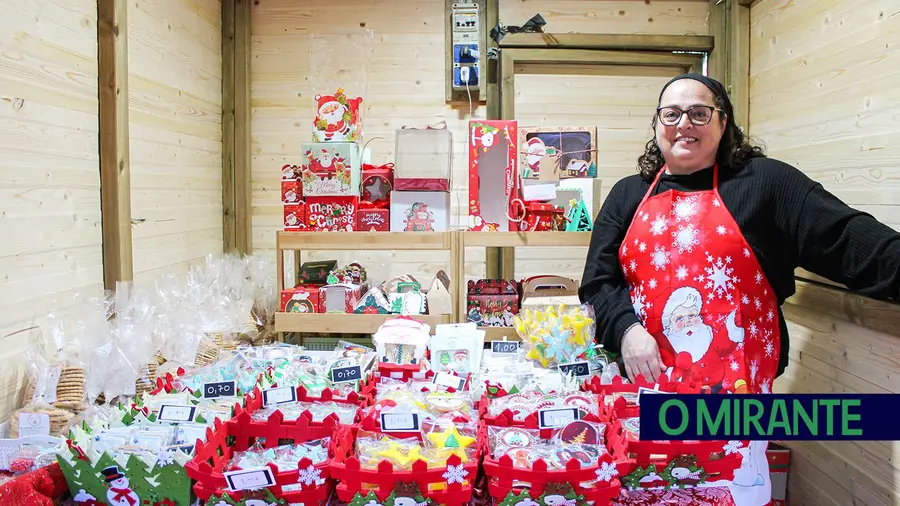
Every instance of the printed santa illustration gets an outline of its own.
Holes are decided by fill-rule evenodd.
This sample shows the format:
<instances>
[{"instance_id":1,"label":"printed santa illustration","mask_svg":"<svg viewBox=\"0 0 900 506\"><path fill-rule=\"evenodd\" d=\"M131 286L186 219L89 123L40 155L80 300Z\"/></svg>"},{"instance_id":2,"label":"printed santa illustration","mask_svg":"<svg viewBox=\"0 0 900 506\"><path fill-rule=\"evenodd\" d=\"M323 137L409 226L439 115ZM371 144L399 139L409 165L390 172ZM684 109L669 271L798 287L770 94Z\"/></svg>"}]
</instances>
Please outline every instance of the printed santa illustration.
<instances>
[{"instance_id":1,"label":"printed santa illustration","mask_svg":"<svg viewBox=\"0 0 900 506\"><path fill-rule=\"evenodd\" d=\"M675 356L675 365L667 370L666 374L671 378L681 376L682 380L695 380L699 378L701 385L710 386L714 392L721 390L726 368L724 360L744 339L744 329L735 325L736 310L732 310L725 319L723 328L720 324L715 330L704 318L702 312L703 298L698 289L688 286L683 286L672 292L665 305L661 319L662 328Z\"/></svg>"},{"instance_id":2,"label":"printed santa illustration","mask_svg":"<svg viewBox=\"0 0 900 506\"><path fill-rule=\"evenodd\" d=\"M130 488L130 484L128 478L120 472L118 466L111 466L102 470L106 482L110 488L107 494L107 500L110 506L136 506L141 503L136 493Z\"/></svg>"},{"instance_id":3,"label":"printed santa illustration","mask_svg":"<svg viewBox=\"0 0 900 506\"><path fill-rule=\"evenodd\" d=\"M545 143L538 137L533 137L528 140L526 146L526 163L530 173L523 176L525 177L537 177L540 173L540 163L542 158L546 152Z\"/></svg>"}]
</instances>

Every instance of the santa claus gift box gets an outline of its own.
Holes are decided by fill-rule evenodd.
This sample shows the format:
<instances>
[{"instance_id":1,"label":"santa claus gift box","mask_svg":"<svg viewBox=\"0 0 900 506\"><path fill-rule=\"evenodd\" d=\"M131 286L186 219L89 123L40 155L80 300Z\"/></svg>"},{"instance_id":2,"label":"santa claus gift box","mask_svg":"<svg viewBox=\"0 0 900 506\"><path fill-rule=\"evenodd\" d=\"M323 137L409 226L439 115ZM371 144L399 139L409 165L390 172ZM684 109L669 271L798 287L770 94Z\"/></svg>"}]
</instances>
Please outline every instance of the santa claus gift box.
<instances>
[{"instance_id":1,"label":"santa claus gift box","mask_svg":"<svg viewBox=\"0 0 900 506\"><path fill-rule=\"evenodd\" d=\"M519 171L523 179L538 179L552 181L569 178L597 178L596 160L597 156L597 127L590 127L521 127L518 132L519 156L520 164Z\"/></svg>"},{"instance_id":2,"label":"santa claus gift box","mask_svg":"<svg viewBox=\"0 0 900 506\"><path fill-rule=\"evenodd\" d=\"M391 194L390 205L390 218L391 222L390 231L395 232L443 232L450 229L450 208L451 204L450 193L446 191L400 191L395 189Z\"/></svg>"},{"instance_id":3,"label":"santa claus gift box","mask_svg":"<svg viewBox=\"0 0 900 506\"><path fill-rule=\"evenodd\" d=\"M449 192L452 168L452 135L444 121L436 125L423 128L404 127L396 131L396 143L394 169L394 189L406 191L434 191Z\"/></svg>"},{"instance_id":4,"label":"santa claus gift box","mask_svg":"<svg viewBox=\"0 0 900 506\"><path fill-rule=\"evenodd\" d=\"M300 170L300 178L303 196L359 196L361 168L361 149L358 144L350 142L323 142L323 143L302 144L303 158Z\"/></svg>"},{"instance_id":5,"label":"santa claus gift box","mask_svg":"<svg viewBox=\"0 0 900 506\"><path fill-rule=\"evenodd\" d=\"M469 195L469 230L478 231L490 230L507 231L514 231L518 229L518 224L512 209L515 201L520 202L520 188L516 165L517 157L517 121L470 121L468 133Z\"/></svg>"},{"instance_id":6,"label":"santa claus gift box","mask_svg":"<svg viewBox=\"0 0 900 506\"><path fill-rule=\"evenodd\" d=\"M362 136L362 98L358 97L352 98L346 96L342 88L338 88L334 95L316 95L316 115L313 121L313 142L346 142L355 143L360 141Z\"/></svg>"},{"instance_id":7,"label":"santa claus gift box","mask_svg":"<svg viewBox=\"0 0 900 506\"><path fill-rule=\"evenodd\" d=\"M319 287L315 286L300 286L283 290L281 294L281 311L291 313L317 313L319 305Z\"/></svg>"}]
</instances>

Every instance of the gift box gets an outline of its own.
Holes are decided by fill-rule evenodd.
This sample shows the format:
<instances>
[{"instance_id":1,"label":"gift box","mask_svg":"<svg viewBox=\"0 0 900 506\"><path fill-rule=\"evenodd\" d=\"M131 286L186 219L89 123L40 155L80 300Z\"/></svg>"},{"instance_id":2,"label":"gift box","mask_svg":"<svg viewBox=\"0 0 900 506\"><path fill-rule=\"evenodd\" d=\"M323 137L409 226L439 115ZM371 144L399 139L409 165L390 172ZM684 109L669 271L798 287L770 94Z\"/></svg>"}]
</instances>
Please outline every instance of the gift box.
<instances>
[{"instance_id":1,"label":"gift box","mask_svg":"<svg viewBox=\"0 0 900 506\"><path fill-rule=\"evenodd\" d=\"M475 322L478 326L489 327L509 327L513 325L514 316L518 314L520 301L517 287L513 282L500 279L482 279L477 281L469 280L467 288L467 322Z\"/></svg>"},{"instance_id":2,"label":"gift box","mask_svg":"<svg viewBox=\"0 0 900 506\"><path fill-rule=\"evenodd\" d=\"M364 203L360 203L360 208L357 212L357 230L362 231L390 231L390 210L371 207L363 208Z\"/></svg>"},{"instance_id":3,"label":"gift box","mask_svg":"<svg viewBox=\"0 0 900 506\"><path fill-rule=\"evenodd\" d=\"M337 268L337 260L321 261L305 262L298 268L298 279L300 285L318 285L320 286L328 284L327 280L329 275Z\"/></svg>"},{"instance_id":4,"label":"gift box","mask_svg":"<svg viewBox=\"0 0 900 506\"><path fill-rule=\"evenodd\" d=\"M450 229L450 192L414 191L403 191L395 190L391 193L390 214L391 225L390 230L394 232L442 232Z\"/></svg>"},{"instance_id":5,"label":"gift box","mask_svg":"<svg viewBox=\"0 0 900 506\"><path fill-rule=\"evenodd\" d=\"M281 311L291 313L315 313L318 311L319 299L319 289L314 286L299 286L294 288L283 290L281 294Z\"/></svg>"},{"instance_id":6,"label":"gift box","mask_svg":"<svg viewBox=\"0 0 900 506\"><path fill-rule=\"evenodd\" d=\"M556 183L556 192L557 196L550 203L560 206L569 207L571 200L584 201L585 208L592 221L599 213L602 202L602 180L598 179L584 178L570 178L561 180Z\"/></svg>"},{"instance_id":7,"label":"gift box","mask_svg":"<svg viewBox=\"0 0 900 506\"><path fill-rule=\"evenodd\" d=\"M361 200L371 202L375 208L383 208L388 206L391 191L394 189L394 175L393 164L388 164L377 166L368 164L364 164L362 168L361 183Z\"/></svg>"},{"instance_id":8,"label":"gift box","mask_svg":"<svg viewBox=\"0 0 900 506\"><path fill-rule=\"evenodd\" d=\"M449 192L452 169L452 134L444 121L436 125L423 128L404 127L396 131L396 141L393 189L407 191L434 191Z\"/></svg>"},{"instance_id":9,"label":"gift box","mask_svg":"<svg viewBox=\"0 0 900 506\"><path fill-rule=\"evenodd\" d=\"M342 88L338 88L334 95L316 95L316 116L313 122L314 126L312 138L314 142L358 142L361 138L362 133L361 118L362 109L360 106L363 101L361 97L351 98L346 97Z\"/></svg>"},{"instance_id":10,"label":"gift box","mask_svg":"<svg viewBox=\"0 0 900 506\"><path fill-rule=\"evenodd\" d=\"M597 126L589 127L520 127L518 133L520 167L519 171L523 179L556 180L570 178L595 178L597 174L596 164L597 150Z\"/></svg>"},{"instance_id":11,"label":"gift box","mask_svg":"<svg viewBox=\"0 0 900 506\"><path fill-rule=\"evenodd\" d=\"M358 144L350 142L325 142L319 143L303 144L301 148L304 154L304 159L301 168L300 179L302 183L303 196L358 196L360 186L361 150Z\"/></svg>"},{"instance_id":12,"label":"gift box","mask_svg":"<svg viewBox=\"0 0 900 506\"><path fill-rule=\"evenodd\" d=\"M282 169L282 174L281 181L295 181L299 180L299 178L301 167L296 165L290 164L285 164Z\"/></svg>"},{"instance_id":13,"label":"gift box","mask_svg":"<svg viewBox=\"0 0 900 506\"><path fill-rule=\"evenodd\" d=\"M512 218L513 200L519 198L520 188L516 165L517 155L517 121L470 121L468 134L469 164L469 230L478 231L488 230L511 231L517 230L517 224Z\"/></svg>"},{"instance_id":14,"label":"gift box","mask_svg":"<svg viewBox=\"0 0 900 506\"><path fill-rule=\"evenodd\" d=\"M530 277L522 281L522 294L521 309L530 308L538 309L553 305L577 306L581 303L577 293L579 285L577 281L573 279L552 275L542 275Z\"/></svg>"},{"instance_id":15,"label":"gift box","mask_svg":"<svg viewBox=\"0 0 900 506\"><path fill-rule=\"evenodd\" d=\"M315 231L356 231L356 212L358 208L359 198L355 196L311 196L306 198L306 210L308 229Z\"/></svg>"},{"instance_id":16,"label":"gift box","mask_svg":"<svg viewBox=\"0 0 900 506\"><path fill-rule=\"evenodd\" d=\"M307 230L306 207L305 202L300 202L296 204L283 204L284 222L284 230L287 231Z\"/></svg>"},{"instance_id":17,"label":"gift box","mask_svg":"<svg viewBox=\"0 0 900 506\"><path fill-rule=\"evenodd\" d=\"M766 451L766 455L769 468L772 496L771 506L787 506L787 490L790 462L790 449L781 445L770 442Z\"/></svg>"},{"instance_id":18,"label":"gift box","mask_svg":"<svg viewBox=\"0 0 900 506\"><path fill-rule=\"evenodd\" d=\"M302 202L302 186L298 180L283 180L281 184L281 199L283 204L298 204Z\"/></svg>"},{"instance_id":19,"label":"gift box","mask_svg":"<svg viewBox=\"0 0 900 506\"><path fill-rule=\"evenodd\" d=\"M353 313L362 296L368 289L368 283L358 285L342 283L323 286L319 290L319 313Z\"/></svg>"},{"instance_id":20,"label":"gift box","mask_svg":"<svg viewBox=\"0 0 900 506\"><path fill-rule=\"evenodd\" d=\"M561 230L564 226L564 208L547 203L537 202L528 202L523 205L521 200L516 200L514 206L518 211L518 216L516 220L520 231L531 231L535 232L544 231L552 231Z\"/></svg>"}]
</instances>

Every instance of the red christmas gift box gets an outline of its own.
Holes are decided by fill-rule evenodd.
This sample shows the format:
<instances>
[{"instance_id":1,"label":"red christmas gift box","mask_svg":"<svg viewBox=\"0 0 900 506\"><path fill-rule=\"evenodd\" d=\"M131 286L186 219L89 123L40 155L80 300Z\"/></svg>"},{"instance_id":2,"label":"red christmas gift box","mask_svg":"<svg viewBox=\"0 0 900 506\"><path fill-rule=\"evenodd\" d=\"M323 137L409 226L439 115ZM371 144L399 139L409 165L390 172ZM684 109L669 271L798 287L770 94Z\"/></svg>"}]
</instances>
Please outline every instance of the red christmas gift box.
<instances>
[{"instance_id":1,"label":"red christmas gift box","mask_svg":"<svg viewBox=\"0 0 900 506\"><path fill-rule=\"evenodd\" d=\"M519 294L515 283L501 279L482 279L477 281L469 280L467 290L467 322L476 322L479 326L492 327L512 327L514 317L519 311Z\"/></svg>"},{"instance_id":2,"label":"red christmas gift box","mask_svg":"<svg viewBox=\"0 0 900 506\"><path fill-rule=\"evenodd\" d=\"M316 95L316 116L314 120L313 137L313 142L358 142L362 137L361 116L362 109L360 106L363 101L361 97L351 98L346 97L342 88L338 88L334 95Z\"/></svg>"},{"instance_id":3,"label":"red christmas gift box","mask_svg":"<svg viewBox=\"0 0 900 506\"><path fill-rule=\"evenodd\" d=\"M359 198L355 196L311 196L306 198L306 212L308 228L314 231L354 231L356 227L356 213L358 206Z\"/></svg>"},{"instance_id":4,"label":"red christmas gift box","mask_svg":"<svg viewBox=\"0 0 900 506\"><path fill-rule=\"evenodd\" d=\"M564 208L549 203L535 202L528 202L523 204L521 200L516 199L514 202L514 208L517 212L516 220L520 231L551 231L563 229L562 223L564 222Z\"/></svg>"},{"instance_id":5,"label":"red christmas gift box","mask_svg":"<svg viewBox=\"0 0 900 506\"><path fill-rule=\"evenodd\" d=\"M358 284L341 283L323 286L319 290L319 313L353 313L356 306L364 293L368 291L368 283Z\"/></svg>"},{"instance_id":6,"label":"red christmas gift box","mask_svg":"<svg viewBox=\"0 0 900 506\"><path fill-rule=\"evenodd\" d=\"M405 126L396 132L396 142L394 176L394 189L408 191L434 191L449 192L452 167L452 135L445 122L441 122L436 125L420 128L409 127Z\"/></svg>"},{"instance_id":7,"label":"red christmas gift box","mask_svg":"<svg viewBox=\"0 0 900 506\"><path fill-rule=\"evenodd\" d=\"M289 164L285 164L282 168L282 174L281 181L295 181L299 179L300 167L296 165Z\"/></svg>"},{"instance_id":8,"label":"red christmas gift box","mask_svg":"<svg viewBox=\"0 0 900 506\"><path fill-rule=\"evenodd\" d=\"M357 212L357 229L360 231L390 231L390 210L371 207L371 204L367 202L360 202L360 208Z\"/></svg>"},{"instance_id":9,"label":"red christmas gift box","mask_svg":"<svg viewBox=\"0 0 900 506\"><path fill-rule=\"evenodd\" d=\"M281 184L281 198L283 204L299 204L302 200L302 188L300 182L296 180L289 180L287 181L283 180Z\"/></svg>"},{"instance_id":10,"label":"red christmas gift box","mask_svg":"<svg viewBox=\"0 0 900 506\"><path fill-rule=\"evenodd\" d=\"M342 196L359 195L361 150L358 144L347 142L327 142L321 143L302 144L302 148L304 155L300 176L304 196Z\"/></svg>"},{"instance_id":11,"label":"red christmas gift box","mask_svg":"<svg viewBox=\"0 0 900 506\"><path fill-rule=\"evenodd\" d=\"M520 172L523 179L540 179L549 181L570 178L597 178L596 160L597 156L597 126L590 127L522 127L518 133Z\"/></svg>"},{"instance_id":12,"label":"red christmas gift box","mask_svg":"<svg viewBox=\"0 0 900 506\"><path fill-rule=\"evenodd\" d=\"M367 164L363 164L362 168L361 185L361 200L371 202L375 208L388 208L389 204L390 194L394 187L394 177L393 164L388 164L378 166Z\"/></svg>"},{"instance_id":13,"label":"red christmas gift box","mask_svg":"<svg viewBox=\"0 0 900 506\"><path fill-rule=\"evenodd\" d=\"M298 231L307 229L306 208L306 204L302 201L296 204L284 204L283 208L284 216L284 231Z\"/></svg>"},{"instance_id":14,"label":"red christmas gift box","mask_svg":"<svg viewBox=\"0 0 900 506\"><path fill-rule=\"evenodd\" d=\"M391 231L398 232L442 232L450 229L450 192L414 191L402 191L394 190L391 195L390 209Z\"/></svg>"},{"instance_id":15,"label":"red christmas gift box","mask_svg":"<svg viewBox=\"0 0 900 506\"><path fill-rule=\"evenodd\" d=\"M490 230L509 231L517 231L517 224L512 218L513 199L519 198L520 188L516 165L517 161L517 121L470 121L468 133L469 165L469 230L476 231Z\"/></svg>"},{"instance_id":16,"label":"red christmas gift box","mask_svg":"<svg viewBox=\"0 0 900 506\"><path fill-rule=\"evenodd\" d=\"M319 302L319 289L314 286L297 286L299 287L283 290L281 294L281 310L284 312L317 313Z\"/></svg>"}]
</instances>

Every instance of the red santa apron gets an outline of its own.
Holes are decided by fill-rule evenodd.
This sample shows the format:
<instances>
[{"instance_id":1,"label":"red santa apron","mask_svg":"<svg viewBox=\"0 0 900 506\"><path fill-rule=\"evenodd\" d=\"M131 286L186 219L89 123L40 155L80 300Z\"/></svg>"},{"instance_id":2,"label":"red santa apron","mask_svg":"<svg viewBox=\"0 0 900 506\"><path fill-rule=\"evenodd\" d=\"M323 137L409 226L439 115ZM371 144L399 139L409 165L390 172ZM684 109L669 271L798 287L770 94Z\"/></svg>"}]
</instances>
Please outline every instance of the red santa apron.
<instances>
[{"instance_id":1,"label":"red santa apron","mask_svg":"<svg viewBox=\"0 0 900 506\"><path fill-rule=\"evenodd\" d=\"M627 282L635 312L646 329L656 339L662 359L671 377L697 381L714 392L743 393L770 393L777 370L780 347L780 332L777 299L752 251L718 193L718 170L715 166L712 190L692 192L667 191L651 197L665 169L660 170L637 209L619 252L620 264ZM736 476L734 485L752 488L751 498L740 500L735 492L736 503L757 506L767 504L772 496L762 499L770 486L764 448L744 449L746 473Z\"/></svg>"}]
</instances>

